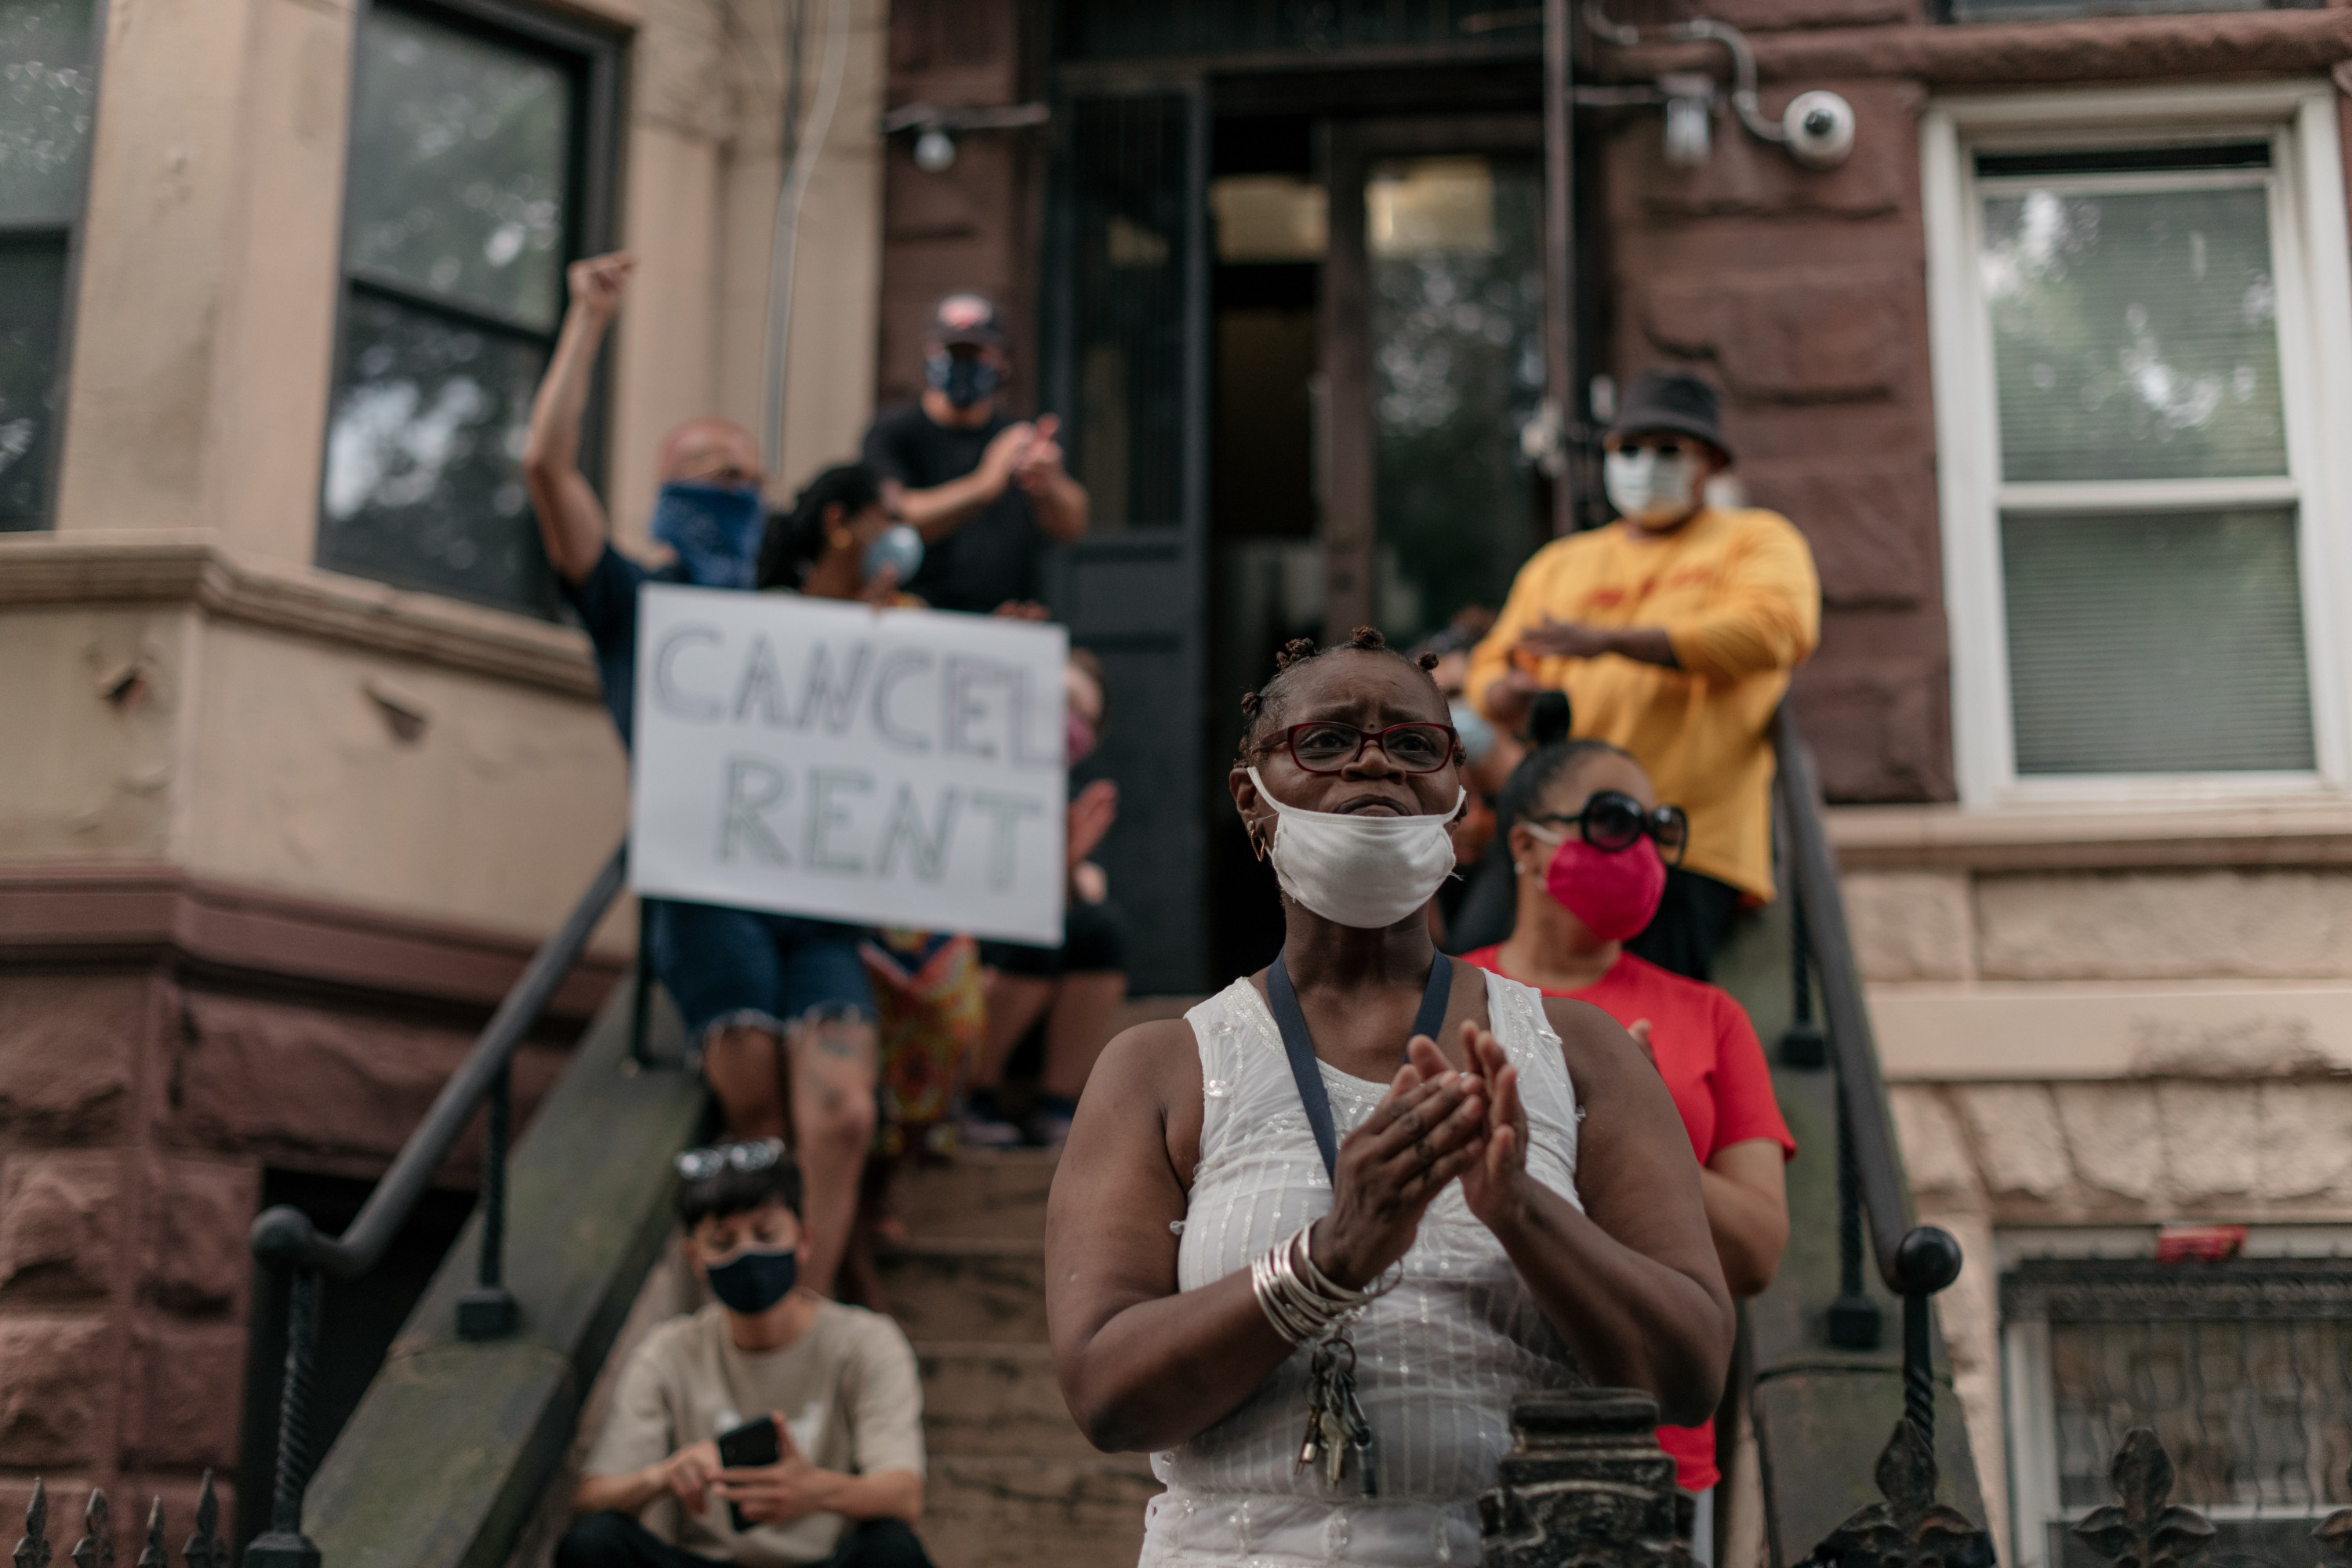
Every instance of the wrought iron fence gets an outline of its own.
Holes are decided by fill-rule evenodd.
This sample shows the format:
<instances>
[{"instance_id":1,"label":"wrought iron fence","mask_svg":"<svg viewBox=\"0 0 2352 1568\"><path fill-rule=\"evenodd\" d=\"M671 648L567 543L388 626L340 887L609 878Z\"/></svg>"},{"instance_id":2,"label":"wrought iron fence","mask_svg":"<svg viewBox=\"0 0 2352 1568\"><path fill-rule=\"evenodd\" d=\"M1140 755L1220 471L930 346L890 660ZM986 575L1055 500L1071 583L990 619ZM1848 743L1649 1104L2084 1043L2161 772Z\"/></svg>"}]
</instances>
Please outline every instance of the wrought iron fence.
<instances>
[{"instance_id":1,"label":"wrought iron fence","mask_svg":"<svg viewBox=\"0 0 2352 1568\"><path fill-rule=\"evenodd\" d=\"M2002 1279L2002 1312L2021 1384L2015 1427L2021 1542L2042 1531L2045 1562L2064 1568L2091 1563L2072 1527L2106 1497L2111 1457L2133 1429L2148 1429L2172 1457L2179 1488L2214 1529L2206 1563L2308 1563L2307 1535L2320 1517L2352 1505L2352 1258L2260 1257L2174 1264L2142 1258L2027 1258Z\"/></svg>"},{"instance_id":2,"label":"wrought iron fence","mask_svg":"<svg viewBox=\"0 0 2352 1568\"><path fill-rule=\"evenodd\" d=\"M219 1511L211 1469L205 1470L192 1533L182 1542L180 1557L184 1568L228 1568L226 1543L218 1533ZM68 1552L76 1568L112 1568L116 1555L108 1500L102 1489L91 1489L83 1508L83 1532ZM48 1505L45 1480L36 1478L26 1509L25 1531L13 1551L15 1568L48 1568L55 1552L48 1537ZM172 1568L165 1506L160 1496L152 1500L143 1543L136 1560L136 1568Z\"/></svg>"},{"instance_id":3,"label":"wrought iron fence","mask_svg":"<svg viewBox=\"0 0 2352 1568\"><path fill-rule=\"evenodd\" d=\"M1497 1485L1479 1500L1486 1568L1688 1568L1692 1556L1675 1533L1674 1465L1654 1441L1655 1405L1647 1395L1626 1390L1587 1390L1519 1402L1513 1413L1514 1447L1498 1467ZM2258 1552L2233 1544L2200 1510L2170 1500L2178 1473L2158 1432L2143 1425L2124 1433L2105 1468L2105 1500L2069 1526L2068 1560L2093 1568L2329 1568L2352 1561L2352 1506L2339 1508ZM1817 1568L1994 1568L1990 1537L1962 1511L1937 1501L1937 1474L1931 1442L1907 1417L1900 1419L1878 1461L1875 1479L1883 1500L1854 1513L1821 1542L1808 1561Z\"/></svg>"}]
</instances>

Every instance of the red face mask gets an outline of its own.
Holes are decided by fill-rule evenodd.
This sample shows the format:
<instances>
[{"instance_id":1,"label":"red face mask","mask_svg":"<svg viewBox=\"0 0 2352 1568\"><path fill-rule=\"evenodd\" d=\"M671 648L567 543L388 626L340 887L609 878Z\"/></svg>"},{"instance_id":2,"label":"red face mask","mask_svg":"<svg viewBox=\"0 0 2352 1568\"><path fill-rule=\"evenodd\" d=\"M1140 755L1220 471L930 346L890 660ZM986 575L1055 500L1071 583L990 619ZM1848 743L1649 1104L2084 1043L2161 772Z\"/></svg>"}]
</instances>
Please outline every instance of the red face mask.
<instances>
[{"instance_id":1,"label":"red face mask","mask_svg":"<svg viewBox=\"0 0 2352 1568\"><path fill-rule=\"evenodd\" d=\"M1559 840L1546 869L1546 888L1551 896L1581 921L1597 939L1605 942L1625 941L1644 930L1657 912L1665 886L1666 868L1654 842L1644 835L1621 852L1601 851L1575 836ZM1531 827L1530 831L1540 840L1550 841L1549 835Z\"/></svg>"}]
</instances>

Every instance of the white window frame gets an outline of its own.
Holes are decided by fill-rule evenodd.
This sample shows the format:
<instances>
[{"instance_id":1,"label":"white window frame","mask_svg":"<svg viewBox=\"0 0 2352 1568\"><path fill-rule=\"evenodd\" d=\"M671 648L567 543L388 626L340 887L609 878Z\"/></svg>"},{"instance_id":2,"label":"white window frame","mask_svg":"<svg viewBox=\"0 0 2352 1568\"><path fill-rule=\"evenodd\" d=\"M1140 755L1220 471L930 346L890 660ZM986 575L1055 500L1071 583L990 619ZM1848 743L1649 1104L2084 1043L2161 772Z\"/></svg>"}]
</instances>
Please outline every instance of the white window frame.
<instances>
[{"instance_id":1,"label":"white window frame","mask_svg":"<svg viewBox=\"0 0 2352 1568\"><path fill-rule=\"evenodd\" d=\"M2079 1519L2090 1510L2059 1506L2057 1435L2050 1363L2049 1321L2044 1318L2008 1319L2000 1323L2009 1477L2010 1568L2053 1568L2046 1559L2047 1524L2057 1518ZM2153 1258L2158 1233L2155 1226L2007 1227L1994 1234L1997 1273L2006 1275L2026 1258L2074 1259ZM2352 1226L2318 1224L2251 1224L2242 1256L2250 1258L2340 1257L2352 1250ZM2253 1508L2200 1505L2210 1519L2259 1518Z\"/></svg>"},{"instance_id":2,"label":"white window frame","mask_svg":"<svg viewBox=\"0 0 2352 1568\"><path fill-rule=\"evenodd\" d=\"M2352 274L2334 85L2323 79L2218 87L2174 87L1937 99L1920 127L1931 348L1957 773L1962 804L1975 807L2254 796L2339 795L2352 786L2352 646L2336 626L2352 575ZM2072 147L2195 145L2231 139L2269 141L2273 153L2271 218L2289 478L2282 479L2002 484L1991 335L1980 283L1981 203L1973 164L1978 151L2058 151ZM2300 583L2316 766L2312 772L2020 776L2014 765L2000 525L2002 507L2123 506L2159 500L2163 505L2288 502L2296 506Z\"/></svg>"}]
</instances>

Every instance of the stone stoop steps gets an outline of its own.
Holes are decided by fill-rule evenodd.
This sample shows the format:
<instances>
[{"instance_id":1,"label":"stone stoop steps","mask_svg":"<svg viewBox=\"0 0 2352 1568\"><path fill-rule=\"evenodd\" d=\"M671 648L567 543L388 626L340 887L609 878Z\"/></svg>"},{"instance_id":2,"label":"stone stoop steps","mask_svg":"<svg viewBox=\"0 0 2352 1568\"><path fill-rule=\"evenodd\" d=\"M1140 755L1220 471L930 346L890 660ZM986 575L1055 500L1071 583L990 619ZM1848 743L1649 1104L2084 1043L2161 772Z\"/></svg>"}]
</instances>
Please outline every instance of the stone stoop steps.
<instances>
[{"instance_id":1,"label":"stone stoop steps","mask_svg":"<svg viewBox=\"0 0 2352 1568\"><path fill-rule=\"evenodd\" d=\"M966 1152L947 1164L905 1170L898 1180L898 1205L912 1239L879 1260L891 1310L915 1345L922 1369L929 1472L922 1536L939 1568L1129 1568L1139 1553L1143 1506L1160 1489L1142 1455L1102 1455L1091 1447L1066 1411L1046 1342L1043 1264L1044 1214L1055 1156L1045 1151Z\"/></svg>"}]
</instances>

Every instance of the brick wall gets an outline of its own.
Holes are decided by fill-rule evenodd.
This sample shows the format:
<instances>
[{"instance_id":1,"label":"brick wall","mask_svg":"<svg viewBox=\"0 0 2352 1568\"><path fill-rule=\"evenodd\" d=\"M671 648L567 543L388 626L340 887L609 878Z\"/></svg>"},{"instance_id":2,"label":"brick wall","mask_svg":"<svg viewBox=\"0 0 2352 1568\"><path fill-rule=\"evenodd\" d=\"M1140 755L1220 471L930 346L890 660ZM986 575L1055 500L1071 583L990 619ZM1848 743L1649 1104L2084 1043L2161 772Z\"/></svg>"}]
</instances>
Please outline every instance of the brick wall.
<instances>
[{"instance_id":1,"label":"brick wall","mask_svg":"<svg viewBox=\"0 0 2352 1568\"><path fill-rule=\"evenodd\" d=\"M1011 336L1013 368L1005 400L1011 413L1024 413L1035 405L1034 311L1038 215L1044 178L1041 131L977 132L957 137L958 160L944 174L928 174L914 165L909 137L892 138L886 163L877 408L910 402L921 390L921 347L932 307L944 294L966 289L982 292L999 304ZM919 102L946 107L998 107L1025 101L1031 89L1023 62L1033 39L1024 35L1020 0L901 0L891 6L887 101L893 107Z\"/></svg>"},{"instance_id":2,"label":"brick wall","mask_svg":"<svg viewBox=\"0 0 2352 1568\"><path fill-rule=\"evenodd\" d=\"M1860 125L1853 157L1835 172L1809 172L1718 116L1711 157L1693 170L1665 164L1660 116L1654 110L1604 123L1602 210L1611 258L1609 360L1622 377L1658 363L1694 367L1725 392L1727 425L1751 500L1788 514L1813 543L1826 608L1822 648L1800 679L1798 700L1832 798L1861 801L1949 799L1953 793L1937 511L1916 128L1922 91L1912 82L1807 79L1849 97Z\"/></svg>"}]
</instances>

